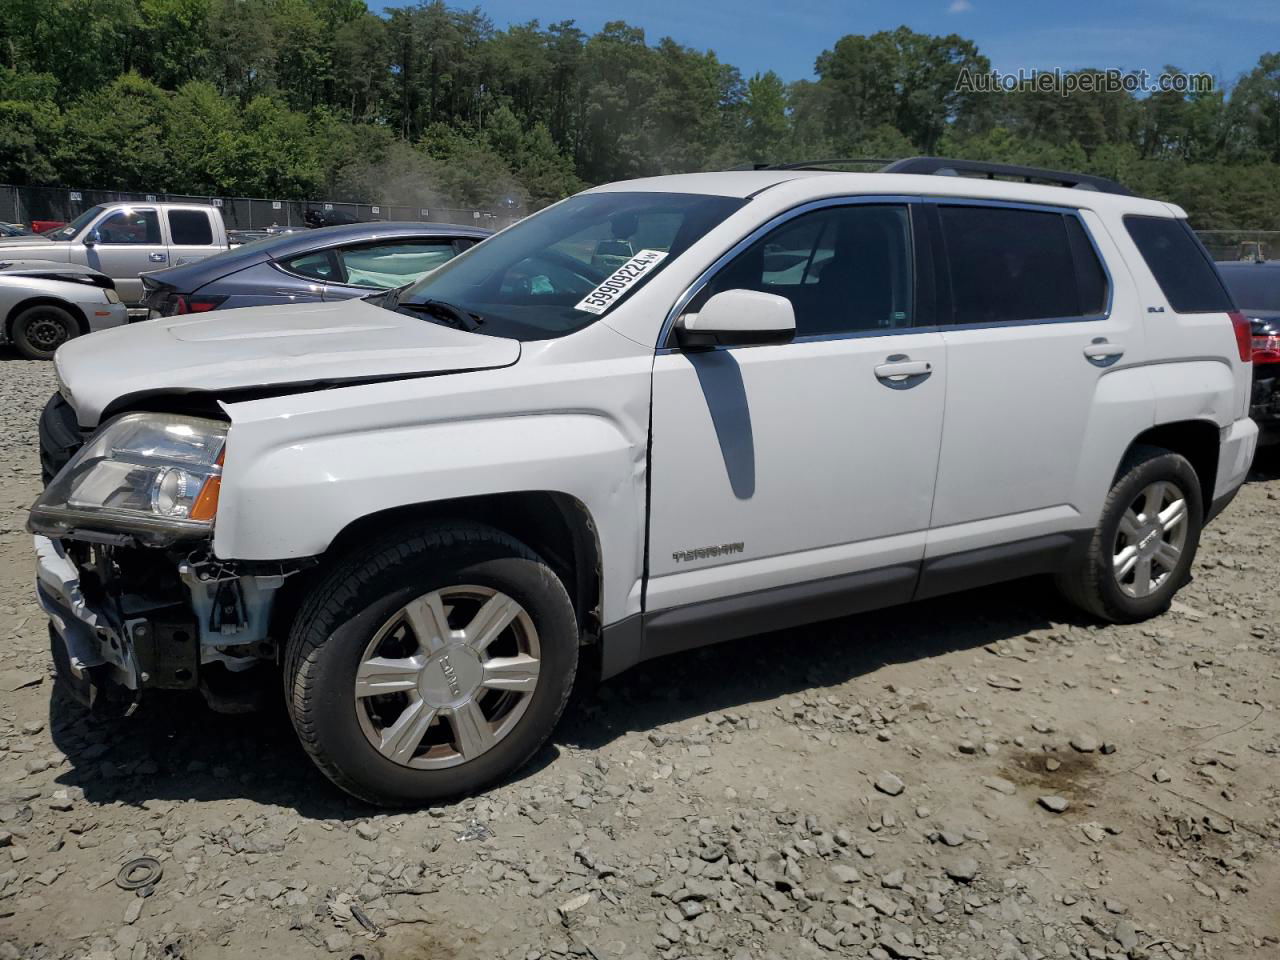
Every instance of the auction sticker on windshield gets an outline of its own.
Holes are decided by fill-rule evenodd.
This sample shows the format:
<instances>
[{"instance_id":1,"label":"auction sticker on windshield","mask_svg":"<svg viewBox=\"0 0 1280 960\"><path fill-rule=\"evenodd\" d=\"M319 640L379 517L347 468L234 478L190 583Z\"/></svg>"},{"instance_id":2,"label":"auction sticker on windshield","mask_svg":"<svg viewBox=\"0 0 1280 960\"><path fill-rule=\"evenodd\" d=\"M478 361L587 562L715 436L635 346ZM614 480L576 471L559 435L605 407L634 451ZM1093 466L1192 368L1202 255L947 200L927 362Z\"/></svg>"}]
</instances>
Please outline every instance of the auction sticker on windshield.
<instances>
[{"instance_id":1,"label":"auction sticker on windshield","mask_svg":"<svg viewBox=\"0 0 1280 960\"><path fill-rule=\"evenodd\" d=\"M635 255L575 305L575 309L599 315L604 313L649 271L667 257L668 253L660 250L644 249Z\"/></svg>"}]
</instances>

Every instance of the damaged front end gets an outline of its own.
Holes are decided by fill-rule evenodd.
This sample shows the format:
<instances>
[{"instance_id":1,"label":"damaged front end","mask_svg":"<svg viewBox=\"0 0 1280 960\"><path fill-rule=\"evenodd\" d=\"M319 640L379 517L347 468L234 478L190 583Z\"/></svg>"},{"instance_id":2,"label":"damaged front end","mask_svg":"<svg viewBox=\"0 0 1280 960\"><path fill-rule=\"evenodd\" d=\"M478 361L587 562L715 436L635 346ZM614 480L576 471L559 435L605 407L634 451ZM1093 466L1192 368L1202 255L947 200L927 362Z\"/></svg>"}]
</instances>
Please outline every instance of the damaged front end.
<instances>
[{"instance_id":1,"label":"damaged front end","mask_svg":"<svg viewBox=\"0 0 1280 960\"><path fill-rule=\"evenodd\" d=\"M227 428L226 422L167 414L133 413L112 420L77 447L68 437L64 400L55 396L41 421L42 461L51 476L27 523L36 540L38 600L50 618L54 660L71 690L99 713L132 713L145 689L199 689L213 708L234 713L254 708L270 686L277 650L270 630L276 596L300 564L239 564L215 559L210 548Z\"/></svg>"},{"instance_id":2,"label":"damaged front end","mask_svg":"<svg viewBox=\"0 0 1280 960\"><path fill-rule=\"evenodd\" d=\"M150 547L35 536L38 599L50 620L55 659L73 693L99 714L131 714L145 690L199 690L212 708L236 714L257 708L273 686L277 647L270 628L276 596L294 570L254 563L248 569L214 560L202 552L183 555Z\"/></svg>"}]
</instances>

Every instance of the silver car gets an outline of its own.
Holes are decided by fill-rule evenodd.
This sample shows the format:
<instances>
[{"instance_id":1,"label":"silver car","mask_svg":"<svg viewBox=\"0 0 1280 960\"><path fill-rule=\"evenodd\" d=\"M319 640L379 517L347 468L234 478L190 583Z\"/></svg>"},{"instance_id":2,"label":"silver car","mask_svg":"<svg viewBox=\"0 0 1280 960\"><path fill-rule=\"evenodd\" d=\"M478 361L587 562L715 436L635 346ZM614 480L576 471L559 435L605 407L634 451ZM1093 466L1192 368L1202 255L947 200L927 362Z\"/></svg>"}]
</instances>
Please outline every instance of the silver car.
<instances>
[{"instance_id":1,"label":"silver car","mask_svg":"<svg viewBox=\"0 0 1280 960\"><path fill-rule=\"evenodd\" d=\"M22 356L35 360L50 360L59 346L72 337L128 323L127 309L118 296L110 277L86 267L53 261L0 259L0 344L11 342Z\"/></svg>"}]
</instances>

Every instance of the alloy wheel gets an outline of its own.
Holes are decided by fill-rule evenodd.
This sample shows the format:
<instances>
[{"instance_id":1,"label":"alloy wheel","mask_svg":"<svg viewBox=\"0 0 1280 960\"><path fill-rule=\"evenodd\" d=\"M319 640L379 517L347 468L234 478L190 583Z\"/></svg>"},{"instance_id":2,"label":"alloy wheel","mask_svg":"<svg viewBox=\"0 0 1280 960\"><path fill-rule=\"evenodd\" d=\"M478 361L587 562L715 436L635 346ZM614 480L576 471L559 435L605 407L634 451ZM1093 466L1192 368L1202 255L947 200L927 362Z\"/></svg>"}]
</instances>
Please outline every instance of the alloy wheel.
<instances>
[{"instance_id":1,"label":"alloy wheel","mask_svg":"<svg viewBox=\"0 0 1280 960\"><path fill-rule=\"evenodd\" d=\"M458 584L428 593L399 608L377 631L365 649L356 672L354 695L358 721L367 740L381 755L398 764L417 769L439 769L470 761L492 749L512 731L528 708L539 679L540 653L538 634L526 610L511 597L492 588Z\"/></svg>"},{"instance_id":2,"label":"alloy wheel","mask_svg":"<svg viewBox=\"0 0 1280 960\"><path fill-rule=\"evenodd\" d=\"M1146 598L1165 584L1179 563L1186 543L1188 527L1188 509L1185 494L1177 484L1170 481L1159 481L1146 485L1122 515L1113 551L1113 573L1122 592L1133 598Z\"/></svg>"}]
</instances>

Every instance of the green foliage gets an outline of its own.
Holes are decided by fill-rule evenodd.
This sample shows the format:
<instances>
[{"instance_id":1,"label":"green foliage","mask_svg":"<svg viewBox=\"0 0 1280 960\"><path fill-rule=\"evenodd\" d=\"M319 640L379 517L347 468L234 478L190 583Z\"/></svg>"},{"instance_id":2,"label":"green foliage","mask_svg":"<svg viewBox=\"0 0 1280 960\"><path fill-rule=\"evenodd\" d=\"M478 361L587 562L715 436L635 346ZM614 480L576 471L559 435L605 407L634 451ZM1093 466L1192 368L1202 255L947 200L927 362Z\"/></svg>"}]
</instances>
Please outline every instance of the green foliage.
<instances>
[{"instance_id":1,"label":"green foliage","mask_svg":"<svg viewBox=\"0 0 1280 960\"><path fill-rule=\"evenodd\" d=\"M427 0L374 13L363 0L5 0L0 25L0 181L210 194L342 199L432 206L546 205L588 183L664 173L836 156L891 157L933 153L1096 172L1184 206L1201 228L1280 229L1280 52L1266 54L1232 89L1135 97L1125 93L978 93L957 80L989 71L987 59L969 39L897 30L839 37L815 61L816 80L785 84L772 70L746 78L715 55L616 21L590 36L570 22L517 24L499 31L482 12Z\"/></svg>"},{"instance_id":2,"label":"green foliage","mask_svg":"<svg viewBox=\"0 0 1280 960\"><path fill-rule=\"evenodd\" d=\"M167 95L156 85L135 73L126 73L74 103L65 113L63 133L56 144L49 144L62 177L71 183L91 188L138 190L168 189L171 171L165 157L164 118Z\"/></svg>"}]
</instances>

